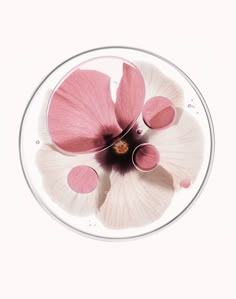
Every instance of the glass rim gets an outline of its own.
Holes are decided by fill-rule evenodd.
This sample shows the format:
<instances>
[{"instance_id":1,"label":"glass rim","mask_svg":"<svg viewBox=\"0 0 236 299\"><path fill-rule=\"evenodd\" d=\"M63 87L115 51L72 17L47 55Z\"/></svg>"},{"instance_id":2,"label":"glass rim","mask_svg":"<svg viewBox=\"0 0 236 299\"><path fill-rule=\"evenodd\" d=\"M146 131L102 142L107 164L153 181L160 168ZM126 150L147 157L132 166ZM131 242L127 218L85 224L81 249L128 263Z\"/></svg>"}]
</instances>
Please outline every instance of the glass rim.
<instances>
[{"instance_id":1,"label":"glass rim","mask_svg":"<svg viewBox=\"0 0 236 299\"><path fill-rule=\"evenodd\" d=\"M199 197L205 186L209 177L211 172L214 159L215 151L215 137L214 128L211 115L209 109L203 96L198 88L192 80L188 76L185 72L173 63L167 59L161 56L150 51L145 50L140 48L125 46L105 46L87 50L80 53L72 56L62 62L58 65L50 72L46 75L34 91L31 96L29 100L23 113L20 125L18 142L18 146L20 162L22 171L27 184L31 192L38 203L51 217L61 224L80 235L88 237L92 239L98 240L109 241L124 241L140 239L140 238L151 235L164 229L184 215L193 205ZM110 49L123 49L132 50L145 53L155 57L165 62L171 66L175 69L184 77L194 90L198 96L201 102L205 112L207 119L209 127L210 139L210 152L209 159L206 172L204 176L203 180L198 190L195 195L183 210L170 220L156 228L146 232L132 236L119 237L101 236L87 232L76 228L69 224L47 207L47 206L39 197L33 189L30 184L23 164L22 145L22 133L24 122L28 109L36 94L41 87L48 78L58 69L63 65L77 57L90 53L97 51L106 50Z\"/></svg>"}]
</instances>

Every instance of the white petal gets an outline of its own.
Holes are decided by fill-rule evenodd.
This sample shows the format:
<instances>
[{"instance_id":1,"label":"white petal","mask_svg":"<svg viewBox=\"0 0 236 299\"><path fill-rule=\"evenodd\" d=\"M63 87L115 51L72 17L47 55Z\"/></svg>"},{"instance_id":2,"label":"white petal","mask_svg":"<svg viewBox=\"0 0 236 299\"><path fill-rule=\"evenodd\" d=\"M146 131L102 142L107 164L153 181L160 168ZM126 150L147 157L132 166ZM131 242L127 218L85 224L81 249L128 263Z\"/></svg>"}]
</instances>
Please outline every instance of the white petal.
<instances>
[{"instance_id":1,"label":"white petal","mask_svg":"<svg viewBox=\"0 0 236 299\"><path fill-rule=\"evenodd\" d=\"M158 219L164 212L168 206L173 195L173 181L171 176L161 167L157 167L156 169L150 172L144 172L132 171L122 176L116 172L112 172L110 177L111 183L111 188L103 204L98 212L98 217L106 226L114 228L124 228L140 226L150 223Z\"/></svg>"},{"instance_id":2,"label":"white petal","mask_svg":"<svg viewBox=\"0 0 236 299\"><path fill-rule=\"evenodd\" d=\"M184 98L183 91L182 89L176 82L169 78L160 71L154 65L144 62L139 61L134 63L137 66L141 73L143 77L145 82L146 92L146 99L149 99L156 96L162 96L167 98L171 101L172 101L175 106L180 108L183 106Z\"/></svg>"},{"instance_id":3,"label":"white petal","mask_svg":"<svg viewBox=\"0 0 236 299\"><path fill-rule=\"evenodd\" d=\"M60 152L52 145L46 145L41 148L38 154L37 160L37 164L40 171L45 189L53 201L54 201L70 213L85 216L95 212L105 199L106 195L105 191L109 190L110 186L109 176L105 173L102 170L96 162L93 155L68 156ZM86 194L80 194L71 189L67 182L67 177L71 169L80 165L86 165L92 167L97 173L99 177L99 183L95 190Z\"/></svg>"},{"instance_id":4,"label":"white petal","mask_svg":"<svg viewBox=\"0 0 236 299\"><path fill-rule=\"evenodd\" d=\"M169 173L173 176L174 180L175 187L179 187L183 180L189 180L192 182L194 181L201 167L202 160L203 156L203 136L202 131L199 125L195 119L188 112L183 112L182 116L179 121L178 124L174 125L167 129L158 131L153 130L149 130L147 134L149 142L157 147L160 154L160 160L159 165L163 166Z\"/></svg>"}]
</instances>

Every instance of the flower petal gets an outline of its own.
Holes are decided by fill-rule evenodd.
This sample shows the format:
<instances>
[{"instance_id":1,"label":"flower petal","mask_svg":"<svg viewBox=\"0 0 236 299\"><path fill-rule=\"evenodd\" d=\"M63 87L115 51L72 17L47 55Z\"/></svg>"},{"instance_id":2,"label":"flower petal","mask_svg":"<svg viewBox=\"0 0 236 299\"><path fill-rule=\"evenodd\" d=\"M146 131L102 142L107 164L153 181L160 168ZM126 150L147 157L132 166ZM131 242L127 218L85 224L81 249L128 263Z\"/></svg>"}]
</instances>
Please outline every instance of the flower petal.
<instances>
[{"instance_id":1,"label":"flower petal","mask_svg":"<svg viewBox=\"0 0 236 299\"><path fill-rule=\"evenodd\" d=\"M41 148L38 154L37 163L39 169L42 176L42 181L46 191L52 200L67 211L73 214L77 214L81 216L85 216L95 212L98 207L102 204L106 197L106 193L110 188L110 183L109 176L101 169L93 158L93 155L83 155L82 157L65 155L60 152L52 145L46 145ZM99 180L95 189L89 193L79 193L73 190L72 186L68 183L68 176L74 168L79 165L84 165L84 164L96 170Z\"/></svg>"},{"instance_id":2,"label":"flower petal","mask_svg":"<svg viewBox=\"0 0 236 299\"><path fill-rule=\"evenodd\" d=\"M134 150L133 157L133 162L137 169L139 170L146 171L150 171L154 169L158 164L160 159L160 155L159 152L153 145L149 144L141 144Z\"/></svg>"},{"instance_id":3,"label":"flower petal","mask_svg":"<svg viewBox=\"0 0 236 299\"><path fill-rule=\"evenodd\" d=\"M116 172L112 172L110 178L112 187L108 193L106 199L98 212L98 216L105 225L112 228L119 228L117 229L141 226L148 224L158 219L164 212L168 206L173 195L173 181L171 176L162 167L158 166L156 169L150 172L143 172L133 171L123 176Z\"/></svg>"},{"instance_id":4,"label":"flower petal","mask_svg":"<svg viewBox=\"0 0 236 299\"><path fill-rule=\"evenodd\" d=\"M95 170L92 168L86 165L80 165L73 168L72 168L67 177L67 181L69 185L75 192L80 193L89 193L96 189L99 179L97 174Z\"/></svg>"},{"instance_id":5,"label":"flower petal","mask_svg":"<svg viewBox=\"0 0 236 299\"><path fill-rule=\"evenodd\" d=\"M174 106L171 101L170 101L166 98L161 96L157 96L150 99L145 103L142 113L143 115L143 119L145 123L149 128L154 129L163 129L168 127L174 122L176 113L176 110Z\"/></svg>"},{"instance_id":6,"label":"flower petal","mask_svg":"<svg viewBox=\"0 0 236 299\"><path fill-rule=\"evenodd\" d=\"M123 65L123 75L120 82L119 86L117 90L117 97L115 107L116 116L119 123L123 130L129 127L134 124L142 110L145 94L145 89L144 82L142 76L139 71L135 67L125 63Z\"/></svg>"},{"instance_id":7,"label":"flower petal","mask_svg":"<svg viewBox=\"0 0 236 299\"><path fill-rule=\"evenodd\" d=\"M135 62L135 66L137 66L141 73L143 77L145 82L146 92L146 99L148 99L152 98L156 96L161 96L166 98L170 100L176 107L180 107L180 109L183 105L184 99L183 91L182 89L176 82L169 78L160 71L153 65L149 63L138 61L139 62Z\"/></svg>"},{"instance_id":8,"label":"flower petal","mask_svg":"<svg viewBox=\"0 0 236 299\"><path fill-rule=\"evenodd\" d=\"M188 112L183 112L178 124L167 129L159 131L149 130L146 136L148 137L149 141L157 147L160 153L160 160L159 164L163 167L173 176L175 185L176 187L189 185L196 177L201 167L203 155L203 137L201 129L196 120Z\"/></svg>"},{"instance_id":9,"label":"flower petal","mask_svg":"<svg viewBox=\"0 0 236 299\"><path fill-rule=\"evenodd\" d=\"M94 151L103 148L106 144L108 138L112 138L119 135L122 131L117 122L115 114L115 107L110 94L110 78L106 75L97 71L76 69L66 78L56 90L52 96L48 111L48 126L49 132L54 143L60 148L65 151L73 153L86 152Z\"/></svg>"}]
</instances>

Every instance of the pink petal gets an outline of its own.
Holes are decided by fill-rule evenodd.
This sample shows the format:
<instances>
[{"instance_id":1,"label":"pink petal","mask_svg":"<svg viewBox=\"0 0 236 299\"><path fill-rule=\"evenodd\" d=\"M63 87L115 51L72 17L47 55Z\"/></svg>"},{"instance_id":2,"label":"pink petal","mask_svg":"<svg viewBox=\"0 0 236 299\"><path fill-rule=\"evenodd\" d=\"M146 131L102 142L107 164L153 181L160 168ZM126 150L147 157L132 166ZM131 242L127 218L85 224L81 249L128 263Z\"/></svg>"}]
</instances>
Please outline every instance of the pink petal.
<instances>
[{"instance_id":1,"label":"pink petal","mask_svg":"<svg viewBox=\"0 0 236 299\"><path fill-rule=\"evenodd\" d=\"M54 201L58 205L69 213L81 216L86 216L94 213L103 202L106 196L106 192L110 190L110 183L109 176L104 172L102 170L96 162L93 154L77 156L67 156L56 150L54 146L47 145L42 147L39 151L36 162L40 171L43 185L50 200ZM85 164L94 172L96 169L95 176L89 184L85 181L85 186L78 185L78 181L73 181L74 177L73 171L77 165L80 165ZM68 174L72 173L73 177L68 179ZM94 188L96 182L96 188L91 190L92 182ZM87 171L86 177L88 180L90 176ZM90 191L90 193L83 193L86 191ZM87 190L82 189L86 187ZM72 189L77 189L76 191Z\"/></svg>"},{"instance_id":2,"label":"pink petal","mask_svg":"<svg viewBox=\"0 0 236 299\"><path fill-rule=\"evenodd\" d=\"M98 175L94 169L88 166L84 165L80 165L71 169L67 177L67 180L69 185L72 189L73 190L78 193L89 193L96 189L97 186L99 181Z\"/></svg>"},{"instance_id":3,"label":"pink petal","mask_svg":"<svg viewBox=\"0 0 236 299\"><path fill-rule=\"evenodd\" d=\"M191 181L188 179L183 179L180 183L180 187L185 188L189 188L191 185Z\"/></svg>"},{"instance_id":4,"label":"pink petal","mask_svg":"<svg viewBox=\"0 0 236 299\"><path fill-rule=\"evenodd\" d=\"M60 148L65 151L74 153L94 151L103 148L106 144L106 139L115 137L121 133L121 129L116 120L115 109L110 92L110 78L106 75L97 71L76 69L64 80L54 93L51 99L48 111L48 126L49 132L54 143Z\"/></svg>"},{"instance_id":5,"label":"pink petal","mask_svg":"<svg viewBox=\"0 0 236 299\"><path fill-rule=\"evenodd\" d=\"M178 124L165 130L158 131L150 130L147 135L151 143L157 147L160 153L160 161L159 165L163 167L173 176L175 185L177 187L181 186L183 187L188 185L195 180L201 167L203 156L203 148L204 148L202 131L198 123L195 118L187 112L183 112Z\"/></svg>"},{"instance_id":6,"label":"pink petal","mask_svg":"<svg viewBox=\"0 0 236 299\"><path fill-rule=\"evenodd\" d=\"M184 94L182 89L175 81L168 77L152 64L140 61L135 62L135 66L137 66L141 73L144 79L145 83L145 92L146 92L145 96L146 100L154 97L159 96L169 99L176 108L180 108L184 107ZM176 120L177 123L181 115L177 115ZM177 109L177 114L181 111Z\"/></svg>"},{"instance_id":7,"label":"pink petal","mask_svg":"<svg viewBox=\"0 0 236 299\"><path fill-rule=\"evenodd\" d=\"M144 101L145 92L145 88L143 79L139 71L134 67L125 63L123 65L123 75L120 82L119 86L117 90L117 98L115 106L115 110L118 121L123 130L133 125L141 112Z\"/></svg>"},{"instance_id":8,"label":"pink petal","mask_svg":"<svg viewBox=\"0 0 236 299\"><path fill-rule=\"evenodd\" d=\"M133 171L123 176L122 176L116 172L112 172L110 179L111 179L111 188L107 195L107 197L103 204L98 211L98 216L104 224L109 227L118 229L125 228L142 226L150 223L158 219L164 212L168 206L173 195L173 184L172 177L161 167L159 166L151 172L143 172Z\"/></svg>"},{"instance_id":9,"label":"pink petal","mask_svg":"<svg viewBox=\"0 0 236 299\"><path fill-rule=\"evenodd\" d=\"M153 129L162 129L166 128L171 125L174 121L175 119L176 111L174 106L171 101L170 101L166 98L161 96L157 96L150 99L145 103L142 113L143 115L143 119L147 126Z\"/></svg>"},{"instance_id":10,"label":"pink petal","mask_svg":"<svg viewBox=\"0 0 236 299\"><path fill-rule=\"evenodd\" d=\"M133 157L133 161L135 166L139 169L143 171L150 171L154 169L158 164L160 159L160 156L158 151L153 145L149 144L141 144L134 150Z\"/></svg>"}]
</instances>

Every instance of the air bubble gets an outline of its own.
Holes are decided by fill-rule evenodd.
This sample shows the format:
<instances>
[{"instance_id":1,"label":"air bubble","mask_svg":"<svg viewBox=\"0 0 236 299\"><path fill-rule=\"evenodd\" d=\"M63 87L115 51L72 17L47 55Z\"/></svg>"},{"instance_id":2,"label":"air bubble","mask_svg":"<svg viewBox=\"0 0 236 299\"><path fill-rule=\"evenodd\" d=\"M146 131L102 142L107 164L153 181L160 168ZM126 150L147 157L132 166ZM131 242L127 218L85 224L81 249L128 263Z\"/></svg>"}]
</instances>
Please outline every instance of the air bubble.
<instances>
[{"instance_id":1,"label":"air bubble","mask_svg":"<svg viewBox=\"0 0 236 299\"><path fill-rule=\"evenodd\" d=\"M141 133L142 135L143 130L140 128L139 127L136 131L136 133L140 135Z\"/></svg>"}]
</instances>

